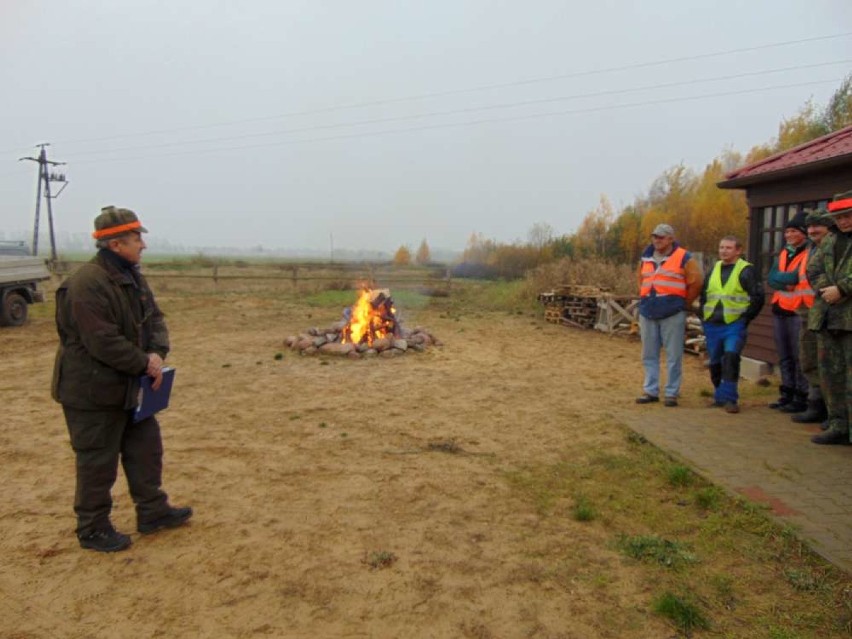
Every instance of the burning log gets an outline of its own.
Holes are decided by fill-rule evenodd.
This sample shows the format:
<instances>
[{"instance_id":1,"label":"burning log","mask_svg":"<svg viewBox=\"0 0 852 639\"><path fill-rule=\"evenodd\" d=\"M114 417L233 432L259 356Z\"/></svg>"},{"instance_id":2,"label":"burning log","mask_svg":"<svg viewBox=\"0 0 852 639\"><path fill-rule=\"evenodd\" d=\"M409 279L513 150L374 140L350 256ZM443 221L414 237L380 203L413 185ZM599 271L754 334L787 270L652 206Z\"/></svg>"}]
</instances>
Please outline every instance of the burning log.
<instances>
[{"instance_id":1,"label":"burning log","mask_svg":"<svg viewBox=\"0 0 852 639\"><path fill-rule=\"evenodd\" d=\"M292 350L304 355L323 354L345 356L354 359L373 356L394 357L410 351L421 352L431 345L441 346L441 342L421 326L411 329L403 328L388 289L362 291L355 305L344 310L343 319L328 327L312 327L301 334L285 337L284 344Z\"/></svg>"}]
</instances>

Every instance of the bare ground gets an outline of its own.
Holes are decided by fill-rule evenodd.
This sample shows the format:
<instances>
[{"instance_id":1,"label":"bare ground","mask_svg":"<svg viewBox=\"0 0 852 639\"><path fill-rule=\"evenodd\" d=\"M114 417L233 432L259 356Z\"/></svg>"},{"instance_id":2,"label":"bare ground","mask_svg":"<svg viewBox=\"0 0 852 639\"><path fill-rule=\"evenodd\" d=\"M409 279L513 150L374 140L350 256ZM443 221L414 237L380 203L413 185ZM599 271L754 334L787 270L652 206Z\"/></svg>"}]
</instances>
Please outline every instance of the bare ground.
<instances>
[{"instance_id":1,"label":"bare ground","mask_svg":"<svg viewBox=\"0 0 852 639\"><path fill-rule=\"evenodd\" d=\"M169 360L178 369L172 407L161 416L166 451L165 486L174 504L191 504L197 514L188 526L146 537L136 534L133 509L122 477L116 485L113 521L118 529L134 535L129 551L106 556L80 550L73 533L73 459L59 407L49 397L49 380L56 339L48 308L23 328L0 330L2 360L0 450L4 481L0 485L0 637L493 637L664 638L677 633L650 609L656 574L622 556L612 543L621 519L577 522L564 510L546 518L507 478L532 463L546 466L597 452L617 454L627 446L625 433L612 415L631 406L642 380L637 345L632 341L548 325L528 315L501 313L454 313L428 307L408 313L408 321L423 324L444 341L444 347L396 358L359 361L299 357L283 348L284 336L337 318L322 310L272 296L160 295L168 315L174 348ZM691 359L686 366L687 405L704 401L694 392L706 373Z\"/></svg>"}]
</instances>

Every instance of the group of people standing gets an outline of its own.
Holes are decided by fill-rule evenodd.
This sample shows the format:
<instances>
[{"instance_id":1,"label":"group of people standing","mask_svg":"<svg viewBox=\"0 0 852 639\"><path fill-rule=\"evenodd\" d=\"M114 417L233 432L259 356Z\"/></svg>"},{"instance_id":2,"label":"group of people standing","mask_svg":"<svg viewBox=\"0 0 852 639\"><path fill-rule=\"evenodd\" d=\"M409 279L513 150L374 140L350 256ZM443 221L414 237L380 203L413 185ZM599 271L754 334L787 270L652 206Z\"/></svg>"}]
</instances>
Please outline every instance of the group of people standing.
<instances>
[{"instance_id":1,"label":"group of people standing","mask_svg":"<svg viewBox=\"0 0 852 639\"><path fill-rule=\"evenodd\" d=\"M791 415L796 423L821 423L824 432L811 438L815 444L850 444L852 408L852 191L836 195L826 210L801 211L785 225L785 245L774 260L769 275L774 333L781 377L780 398L769 406ZM686 314L698 299L698 309L703 324L714 396L709 405L735 414L740 411L738 388L741 354L745 345L749 323L759 314L766 300L759 271L743 258L744 244L734 235L724 236L719 242L719 258L705 279L695 257L677 242L671 225L658 224L652 233L651 243L642 253L638 275L640 293L639 318L645 376L642 395L635 401L641 405L662 401L666 407L677 407L681 384ZM660 351L666 354L667 377L661 398Z\"/></svg>"}]
</instances>

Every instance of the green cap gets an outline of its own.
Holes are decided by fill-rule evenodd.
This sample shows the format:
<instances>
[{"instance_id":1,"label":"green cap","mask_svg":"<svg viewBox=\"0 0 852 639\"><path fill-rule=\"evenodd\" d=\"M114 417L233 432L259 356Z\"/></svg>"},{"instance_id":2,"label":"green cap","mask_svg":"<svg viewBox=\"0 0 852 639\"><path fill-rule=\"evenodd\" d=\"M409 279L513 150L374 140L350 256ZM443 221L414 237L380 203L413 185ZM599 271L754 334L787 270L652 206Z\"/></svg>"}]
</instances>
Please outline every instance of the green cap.
<instances>
[{"instance_id":1,"label":"green cap","mask_svg":"<svg viewBox=\"0 0 852 639\"><path fill-rule=\"evenodd\" d=\"M806 210L807 215L805 220L806 226L820 226L831 227L834 225L834 221L831 215L825 209L818 209L816 210Z\"/></svg>"},{"instance_id":2,"label":"green cap","mask_svg":"<svg viewBox=\"0 0 852 639\"><path fill-rule=\"evenodd\" d=\"M142 226L136 214L131 210L123 208L118 208L114 206L102 207L100 214L94 219L94 226L95 230L92 235L96 239L104 239L124 234L130 232L148 232L146 228Z\"/></svg>"}]
</instances>

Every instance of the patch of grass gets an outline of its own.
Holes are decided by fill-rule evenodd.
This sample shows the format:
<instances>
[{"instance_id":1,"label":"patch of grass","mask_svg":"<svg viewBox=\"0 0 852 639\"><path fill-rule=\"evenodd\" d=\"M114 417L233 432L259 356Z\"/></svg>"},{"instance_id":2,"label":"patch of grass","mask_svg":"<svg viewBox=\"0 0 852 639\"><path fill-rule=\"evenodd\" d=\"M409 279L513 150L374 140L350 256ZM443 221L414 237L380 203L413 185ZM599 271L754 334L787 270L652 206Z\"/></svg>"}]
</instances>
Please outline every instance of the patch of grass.
<instances>
[{"instance_id":1,"label":"patch of grass","mask_svg":"<svg viewBox=\"0 0 852 639\"><path fill-rule=\"evenodd\" d=\"M631 430L627 436L627 441L634 445L643 445L648 443L648 440L644 436L637 432Z\"/></svg>"},{"instance_id":2,"label":"patch of grass","mask_svg":"<svg viewBox=\"0 0 852 639\"><path fill-rule=\"evenodd\" d=\"M684 544L659 537L655 535L638 536L621 536L618 540L618 545L624 554L640 561L656 563L669 568L676 568L688 564L695 563L697 560L694 554L688 550Z\"/></svg>"},{"instance_id":3,"label":"patch of grass","mask_svg":"<svg viewBox=\"0 0 852 639\"><path fill-rule=\"evenodd\" d=\"M377 570L387 568L393 565L399 558L392 552L383 550L381 551L376 551L366 554L363 562L373 570Z\"/></svg>"},{"instance_id":4,"label":"patch of grass","mask_svg":"<svg viewBox=\"0 0 852 639\"><path fill-rule=\"evenodd\" d=\"M706 388L702 388L699 392L699 396L705 398L710 398L714 397L714 391Z\"/></svg>"},{"instance_id":5,"label":"patch of grass","mask_svg":"<svg viewBox=\"0 0 852 639\"><path fill-rule=\"evenodd\" d=\"M319 428L327 428L328 424L325 422L320 422L319 424Z\"/></svg>"},{"instance_id":6,"label":"patch of grass","mask_svg":"<svg viewBox=\"0 0 852 639\"><path fill-rule=\"evenodd\" d=\"M787 582L796 590L802 592L819 592L825 590L828 584L825 572L808 567L801 568L786 568L784 571L784 576Z\"/></svg>"},{"instance_id":7,"label":"patch of grass","mask_svg":"<svg viewBox=\"0 0 852 639\"><path fill-rule=\"evenodd\" d=\"M688 467L681 465L672 465L667 470L667 480L670 485L676 487L685 487L691 485L694 480L694 476L692 472Z\"/></svg>"},{"instance_id":8,"label":"patch of grass","mask_svg":"<svg viewBox=\"0 0 852 639\"><path fill-rule=\"evenodd\" d=\"M692 595L685 593L679 595L670 592L666 592L656 597L652 605L653 612L667 619L680 631L689 637L693 630L705 630L710 628L710 623L694 600Z\"/></svg>"},{"instance_id":9,"label":"patch of grass","mask_svg":"<svg viewBox=\"0 0 852 639\"><path fill-rule=\"evenodd\" d=\"M277 360L282 360L284 356L285 355L281 352L279 352L274 355L274 359Z\"/></svg>"},{"instance_id":10,"label":"patch of grass","mask_svg":"<svg viewBox=\"0 0 852 639\"><path fill-rule=\"evenodd\" d=\"M530 467L505 473L506 478L513 488L526 496L532 503L538 514L542 516L548 515L557 501L562 498L568 497L570 493L576 490L576 478L580 469L578 465L561 462L556 464L544 466Z\"/></svg>"},{"instance_id":11,"label":"patch of grass","mask_svg":"<svg viewBox=\"0 0 852 639\"><path fill-rule=\"evenodd\" d=\"M573 506L572 511L573 518L577 521L585 522L594 520L597 514L595 509L587 497L583 496L579 496L576 500Z\"/></svg>"},{"instance_id":12,"label":"patch of grass","mask_svg":"<svg viewBox=\"0 0 852 639\"><path fill-rule=\"evenodd\" d=\"M724 496L724 492L720 488L711 485L700 489L695 494L695 502L698 507L703 510L717 510Z\"/></svg>"}]
</instances>

